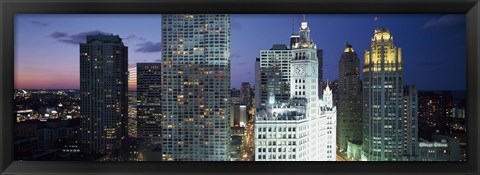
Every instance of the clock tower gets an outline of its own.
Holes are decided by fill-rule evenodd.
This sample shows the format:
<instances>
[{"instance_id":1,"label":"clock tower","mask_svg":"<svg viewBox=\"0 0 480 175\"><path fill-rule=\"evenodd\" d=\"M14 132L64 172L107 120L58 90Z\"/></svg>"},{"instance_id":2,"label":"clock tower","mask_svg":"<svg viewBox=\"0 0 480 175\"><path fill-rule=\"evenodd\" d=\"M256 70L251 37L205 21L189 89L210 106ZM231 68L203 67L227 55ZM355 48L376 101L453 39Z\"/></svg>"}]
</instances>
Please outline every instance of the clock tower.
<instances>
[{"instance_id":1,"label":"clock tower","mask_svg":"<svg viewBox=\"0 0 480 175\"><path fill-rule=\"evenodd\" d=\"M277 75L284 72L288 72L289 78L285 78L289 83L289 99L283 101L275 100L274 94L270 93L270 100L268 104L265 108L261 108L255 112L255 122L254 126L255 130L255 161L336 161L336 107L333 105L331 91L329 87L325 88L323 99L319 99L319 90L318 86L319 78L319 67L316 46L310 37L310 30L305 19L301 24L299 31L299 35L293 40L287 58L289 71L270 71ZM284 143L291 142L300 144L289 145L283 144L264 144L280 138L283 134ZM284 149L283 156L280 156L275 153L264 151L272 149ZM283 83L277 78L270 78L268 82L275 85ZM301 137L286 138L286 135L301 135ZM267 86L271 89L275 89L276 86Z\"/></svg>"},{"instance_id":2,"label":"clock tower","mask_svg":"<svg viewBox=\"0 0 480 175\"><path fill-rule=\"evenodd\" d=\"M309 106L316 106L318 99L318 70L317 47L310 38L310 30L307 23L304 19L299 30L300 35L298 43L292 49L292 55L293 57L291 61L290 97L295 99L296 98L303 98L307 100ZM316 112L312 109L312 113Z\"/></svg>"}]
</instances>

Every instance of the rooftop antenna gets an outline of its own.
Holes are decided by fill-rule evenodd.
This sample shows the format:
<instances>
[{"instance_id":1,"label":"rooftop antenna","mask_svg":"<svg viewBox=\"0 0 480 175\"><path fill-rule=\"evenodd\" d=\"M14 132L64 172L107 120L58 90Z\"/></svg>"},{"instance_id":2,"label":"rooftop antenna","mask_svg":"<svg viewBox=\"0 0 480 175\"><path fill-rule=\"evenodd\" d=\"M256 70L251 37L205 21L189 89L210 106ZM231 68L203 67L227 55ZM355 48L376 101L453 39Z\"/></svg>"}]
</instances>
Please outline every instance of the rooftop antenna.
<instances>
[{"instance_id":1,"label":"rooftop antenna","mask_svg":"<svg viewBox=\"0 0 480 175\"><path fill-rule=\"evenodd\" d=\"M303 22L307 21L306 20L305 14L303 14Z\"/></svg>"},{"instance_id":2,"label":"rooftop antenna","mask_svg":"<svg viewBox=\"0 0 480 175\"><path fill-rule=\"evenodd\" d=\"M294 18L292 18L292 36L294 33Z\"/></svg>"},{"instance_id":3,"label":"rooftop antenna","mask_svg":"<svg viewBox=\"0 0 480 175\"><path fill-rule=\"evenodd\" d=\"M379 16L375 16L374 19L376 26L376 30L379 30L380 29L378 25L378 22L377 22L379 18L377 17Z\"/></svg>"}]
</instances>

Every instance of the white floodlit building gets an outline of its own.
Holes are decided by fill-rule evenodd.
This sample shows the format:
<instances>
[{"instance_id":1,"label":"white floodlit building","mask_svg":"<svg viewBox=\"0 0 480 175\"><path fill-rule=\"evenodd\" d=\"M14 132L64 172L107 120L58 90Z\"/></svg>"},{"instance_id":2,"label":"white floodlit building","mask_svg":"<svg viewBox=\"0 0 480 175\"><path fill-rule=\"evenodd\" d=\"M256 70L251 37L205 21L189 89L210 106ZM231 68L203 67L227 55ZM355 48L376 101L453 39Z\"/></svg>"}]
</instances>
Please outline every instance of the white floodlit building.
<instances>
[{"instance_id":1,"label":"white floodlit building","mask_svg":"<svg viewBox=\"0 0 480 175\"><path fill-rule=\"evenodd\" d=\"M318 69L317 50L316 46L310 38L310 31L306 21L303 21L300 30L300 34L298 42L292 49L292 56L290 66L290 99L283 101L276 101L274 89L268 89L268 102L265 108L257 109L255 116L255 161L335 161L336 157L335 147L336 143L336 107L333 105L331 89L327 86L323 94L323 99L318 99Z\"/></svg>"}]
</instances>

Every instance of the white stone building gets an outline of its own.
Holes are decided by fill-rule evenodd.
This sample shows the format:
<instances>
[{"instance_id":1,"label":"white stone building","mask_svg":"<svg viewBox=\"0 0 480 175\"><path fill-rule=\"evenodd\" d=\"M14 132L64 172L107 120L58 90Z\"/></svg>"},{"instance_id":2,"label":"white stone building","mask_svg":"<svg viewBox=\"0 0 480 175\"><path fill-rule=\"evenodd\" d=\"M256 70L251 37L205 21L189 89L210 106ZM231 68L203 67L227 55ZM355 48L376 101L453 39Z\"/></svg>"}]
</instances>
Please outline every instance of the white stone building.
<instances>
[{"instance_id":1,"label":"white stone building","mask_svg":"<svg viewBox=\"0 0 480 175\"><path fill-rule=\"evenodd\" d=\"M269 89L268 102L265 108L258 109L255 118L255 161L335 161L336 157L335 149L336 141L336 108L333 104L332 97L332 92L328 86L324 91L323 99L318 99L318 69L317 50L316 46L310 38L310 31L306 21L303 21L299 31L300 35L298 43L294 44L292 50L292 56L290 64L290 99L283 101L275 101L274 89Z\"/></svg>"}]
</instances>

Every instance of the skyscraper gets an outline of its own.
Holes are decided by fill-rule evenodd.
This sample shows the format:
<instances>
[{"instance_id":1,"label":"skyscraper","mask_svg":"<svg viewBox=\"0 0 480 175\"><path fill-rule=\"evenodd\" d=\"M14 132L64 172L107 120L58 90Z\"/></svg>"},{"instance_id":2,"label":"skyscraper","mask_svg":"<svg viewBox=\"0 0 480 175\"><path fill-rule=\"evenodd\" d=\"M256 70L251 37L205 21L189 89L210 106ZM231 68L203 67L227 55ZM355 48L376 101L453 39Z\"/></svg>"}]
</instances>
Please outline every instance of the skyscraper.
<instances>
[{"instance_id":1,"label":"skyscraper","mask_svg":"<svg viewBox=\"0 0 480 175\"><path fill-rule=\"evenodd\" d=\"M121 38L117 35L108 35L99 34L95 35L87 36L86 43L80 43L80 92L81 96L80 107L81 120L80 137L81 152L92 154L106 154L111 155L111 159L117 159L127 135L126 127L127 123L128 61L128 48L123 43Z\"/></svg>"},{"instance_id":2,"label":"skyscraper","mask_svg":"<svg viewBox=\"0 0 480 175\"><path fill-rule=\"evenodd\" d=\"M137 111L138 113L137 106L137 95L136 91L132 91L130 89L127 95L128 101L128 125L127 123L128 137L131 138L137 138L138 136L137 117Z\"/></svg>"},{"instance_id":3,"label":"skyscraper","mask_svg":"<svg viewBox=\"0 0 480 175\"><path fill-rule=\"evenodd\" d=\"M403 150L404 160L417 160L418 152L418 98L417 91L415 86L404 86L404 116L403 120L404 124L404 139Z\"/></svg>"},{"instance_id":4,"label":"skyscraper","mask_svg":"<svg viewBox=\"0 0 480 175\"><path fill-rule=\"evenodd\" d=\"M268 101L265 107L260 109L255 115L255 161L335 161L336 112L336 108L333 104L332 92L328 86L325 88L322 101L318 99L318 65L316 53L317 51L316 46L310 38L310 30L306 21L303 21L300 28L300 33L298 42L291 51L292 55L291 60L289 65L291 70L288 84L290 85L290 98L287 100L278 100L272 92L277 89L272 88L268 89ZM267 82L272 81L267 79Z\"/></svg>"},{"instance_id":5,"label":"skyscraper","mask_svg":"<svg viewBox=\"0 0 480 175\"><path fill-rule=\"evenodd\" d=\"M261 98L260 91L262 87L261 88L260 82L261 84L261 77L260 62L260 58L256 58L255 65L255 76L254 93L254 108L255 110L261 108L262 106L261 102Z\"/></svg>"},{"instance_id":6,"label":"skyscraper","mask_svg":"<svg viewBox=\"0 0 480 175\"><path fill-rule=\"evenodd\" d=\"M230 69L230 16L226 14L167 14L162 16L162 117L161 123L162 129L162 150L165 161L227 161L230 141Z\"/></svg>"},{"instance_id":7,"label":"skyscraper","mask_svg":"<svg viewBox=\"0 0 480 175\"><path fill-rule=\"evenodd\" d=\"M395 161L402 160L404 139L404 116L403 73L402 50L393 44L393 37L388 30L383 28L375 30L374 36L371 40L371 50L365 51L365 57L363 71L363 102L364 106L363 113L363 121L364 123L362 160L375 161Z\"/></svg>"},{"instance_id":8,"label":"skyscraper","mask_svg":"<svg viewBox=\"0 0 480 175\"><path fill-rule=\"evenodd\" d=\"M322 82L323 80L323 49L317 48L317 53L318 71L318 78L319 82ZM292 35L290 37L290 49L292 49L299 46L298 45L298 44L300 40L300 35L298 34L292 33Z\"/></svg>"},{"instance_id":9,"label":"skyscraper","mask_svg":"<svg viewBox=\"0 0 480 175\"><path fill-rule=\"evenodd\" d=\"M160 142L161 128L161 63L137 63L137 108L138 110L137 115L137 119L138 137L149 139L156 143Z\"/></svg>"},{"instance_id":10,"label":"skyscraper","mask_svg":"<svg viewBox=\"0 0 480 175\"><path fill-rule=\"evenodd\" d=\"M242 82L240 92L241 100L242 98L241 102L247 106L247 108L250 108L252 104L251 89L250 83L246 82Z\"/></svg>"},{"instance_id":11,"label":"skyscraper","mask_svg":"<svg viewBox=\"0 0 480 175\"><path fill-rule=\"evenodd\" d=\"M274 97L276 101L287 101L290 97L290 65L295 49L301 48L306 36L310 39L309 29L301 29L298 34L295 35L292 22L292 33L290 37L290 41L289 46L282 44L274 44L270 50L260 50L260 58L257 58L255 66L256 75L255 79L255 108L257 109L266 107L270 98ZM315 55L317 64L316 71L319 83L323 80L323 50L316 47ZM320 97L321 93L316 94Z\"/></svg>"},{"instance_id":12,"label":"skyscraper","mask_svg":"<svg viewBox=\"0 0 480 175\"><path fill-rule=\"evenodd\" d=\"M318 81L321 82L323 81L323 49L318 48L317 51L318 68Z\"/></svg>"},{"instance_id":13,"label":"skyscraper","mask_svg":"<svg viewBox=\"0 0 480 175\"><path fill-rule=\"evenodd\" d=\"M232 104L231 109L231 114L230 112L231 117L230 124L231 127L245 127L247 122L247 108L245 104Z\"/></svg>"},{"instance_id":14,"label":"skyscraper","mask_svg":"<svg viewBox=\"0 0 480 175\"><path fill-rule=\"evenodd\" d=\"M424 139L431 140L433 134L448 134L449 128L447 125L447 121L453 117L452 111L453 105L453 96L452 91L418 91L418 103L419 107L418 111L419 125L419 137Z\"/></svg>"},{"instance_id":15,"label":"skyscraper","mask_svg":"<svg viewBox=\"0 0 480 175\"><path fill-rule=\"evenodd\" d=\"M345 49L341 56L339 63L338 95L337 122L337 145L340 152L345 152L349 141L351 144L360 145L363 139L362 130L363 126L362 117L362 106L360 72L360 61L356 52L355 52L351 44L346 43ZM358 160L361 158L354 155L347 155L354 160Z\"/></svg>"},{"instance_id":16,"label":"skyscraper","mask_svg":"<svg viewBox=\"0 0 480 175\"><path fill-rule=\"evenodd\" d=\"M135 90L136 90L137 80L137 67L132 65L133 66L129 66L128 71L129 71L128 86L128 87L130 91Z\"/></svg>"},{"instance_id":17,"label":"skyscraper","mask_svg":"<svg viewBox=\"0 0 480 175\"><path fill-rule=\"evenodd\" d=\"M280 44L276 44L269 50L261 50L260 53L259 64L259 68L258 72L260 81L255 83L256 87L256 93L258 93L257 99L255 101L257 108L265 107L268 102L269 98L275 98L274 100L280 101L284 101L290 99L290 62L292 58L292 50L288 49L286 45Z\"/></svg>"}]
</instances>

